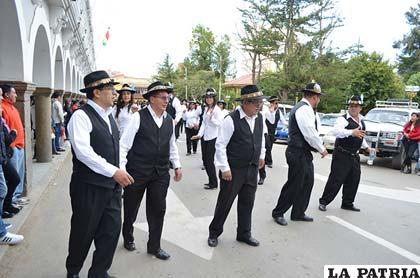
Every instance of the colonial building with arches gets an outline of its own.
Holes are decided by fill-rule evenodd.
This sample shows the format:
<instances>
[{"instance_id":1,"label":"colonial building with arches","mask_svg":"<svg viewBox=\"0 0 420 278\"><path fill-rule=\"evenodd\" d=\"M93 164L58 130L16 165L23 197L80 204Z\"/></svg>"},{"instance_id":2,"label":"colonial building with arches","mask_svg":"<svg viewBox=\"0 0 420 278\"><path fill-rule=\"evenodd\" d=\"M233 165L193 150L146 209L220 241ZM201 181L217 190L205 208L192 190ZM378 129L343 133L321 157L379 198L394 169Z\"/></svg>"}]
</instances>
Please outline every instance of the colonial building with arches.
<instances>
[{"instance_id":1,"label":"colonial building with arches","mask_svg":"<svg viewBox=\"0 0 420 278\"><path fill-rule=\"evenodd\" d=\"M83 96L79 91L82 86L83 76L96 68L90 6L88 0L0 0L0 84L11 84L16 90L18 97L15 105L19 110L25 131L25 142L26 190L31 186L33 153L32 152L31 119L30 96L34 97L35 105L36 139L36 162L48 162L52 160L51 141L51 96L53 92L57 91L63 94L64 98L79 98Z\"/></svg>"}]
</instances>

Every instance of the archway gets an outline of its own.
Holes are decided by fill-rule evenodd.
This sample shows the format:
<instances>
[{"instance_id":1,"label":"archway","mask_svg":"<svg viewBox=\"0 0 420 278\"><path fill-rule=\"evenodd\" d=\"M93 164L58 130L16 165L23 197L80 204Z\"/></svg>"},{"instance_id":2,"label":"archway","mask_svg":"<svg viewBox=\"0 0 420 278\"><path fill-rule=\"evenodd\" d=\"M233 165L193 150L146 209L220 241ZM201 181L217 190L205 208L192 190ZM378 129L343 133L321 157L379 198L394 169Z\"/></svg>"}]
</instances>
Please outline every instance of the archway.
<instances>
[{"instance_id":1,"label":"archway","mask_svg":"<svg viewBox=\"0 0 420 278\"><path fill-rule=\"evenodd\" d=\"M71 90L72 92L76 92L77 91L76 88L76 77L77 79L76 74L75 68L73 65L72 74L72 83Z\"/></svg>"},{"instance_id":2,"label":"archway","mask_svg":"<svg viewBox=\"0 0 420 278\"><path fill-rule=\"evenodd\" d=\"M56 54L55 54L54 79L54 89L58 89L63 90L64 88L64 80L63 65L63 61L61 49L60 47L57 47Z\"/></svg>"},{"instance_id":3,"label":"archway","mask_svg":"<svg viewBox=\"0 0 420 278\"><path fill-rule=\"evenodd\" d=\"M2 0L0 3L0 80L12 80L23 81L24 79L23 59L22 42L19 19L18 19L16 3L12 0Z\"/></svg>"},{"instance_id":4,"label":"archway","mask_svg":"<svg viewBox=\"0 0 420 278\"><path fill-rule=\"evenodd\" d=\"M69 59L66 60L65 75L65 88L64 88L66 92L72 91L71 90L71 77L70 64Z\"/></svg>"},{"instance_id":5,"label":"archway","mask_svg":"<svg viewBox=\"0 0 420 278\"><path fill-rule=\"evenodd\" d=\"M36 140L35 144L36 150L35 154L38 162L48 162L52 160L51 129L51 95L52 91L51 64L51 54L47 33L44 26L40 25L36 34L34 46L34 52L32 78L37 87L34 93L35 105L35 128Z\"/></svg>"}]
</instances>

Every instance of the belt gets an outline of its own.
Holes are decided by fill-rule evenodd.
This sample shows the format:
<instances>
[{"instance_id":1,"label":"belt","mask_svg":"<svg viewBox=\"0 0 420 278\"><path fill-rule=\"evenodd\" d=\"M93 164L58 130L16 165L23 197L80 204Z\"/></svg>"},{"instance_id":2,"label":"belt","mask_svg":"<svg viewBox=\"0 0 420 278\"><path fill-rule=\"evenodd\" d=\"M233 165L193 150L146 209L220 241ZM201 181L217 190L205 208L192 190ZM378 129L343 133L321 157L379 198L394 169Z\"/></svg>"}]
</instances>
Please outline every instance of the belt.
<instances>
[{"instance_id":1,"label":"belt","mask_svg":"<svg viewBox=\"0 0 420 278\"><path fill-rule=\"evenodd\" d=\"M351 156L355 157L357 156L357 152L355 153L353 153L347 150L340 146L337 146L335 149L341 152Z\"/></svg>"}]
</instances>

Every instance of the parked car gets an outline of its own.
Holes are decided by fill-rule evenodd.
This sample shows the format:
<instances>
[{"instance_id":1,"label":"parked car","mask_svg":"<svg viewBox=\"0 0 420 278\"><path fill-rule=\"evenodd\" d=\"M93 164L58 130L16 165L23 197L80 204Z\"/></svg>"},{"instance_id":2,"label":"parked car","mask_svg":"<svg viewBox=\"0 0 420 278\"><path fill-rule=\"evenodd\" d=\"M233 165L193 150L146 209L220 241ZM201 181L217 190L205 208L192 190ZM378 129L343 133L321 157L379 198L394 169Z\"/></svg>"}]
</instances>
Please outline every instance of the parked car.
<instances>
[{"instance_id":1,"label":"parked car","mask_svg":"<svg viewBox=\"0 0 420 278\"><path fill-rule=\"evenodd\" d=\"M333 128L338 117L342 116L344 114L336 113L327 113L329 114L325 114L321 117L320 115L321 125L319 128L319 134L322 139L327 150L332 151L334 148L336 136L332 133Z\"/></svg>"},{"instance_id":2,"label":"parked car","mask_svg":"<svg viewBox=\"0 0 420 278\"><path fill-rule=\"evenodd\" d=\"M405 101L376 101L376 107L370 110L365 116L366 132L366 142L372 147L376 149L376 157L392 157L392 167L395 169L399 169L404 159L403 150L401 141L403 137L402 130L403 130L403 126L409 119L412 112L419 112L417 103Z\"/></svg>"},{"instance_id":3,"label":"parked car","mask_svg":"<svg viewBox=\"0 0 420 278\"><path fill-rule=\"evenodd\" d=\"M275 133L275 137L276 141L287 142L288 136L288 127L284 125L283 124L280 120L277 125ZM288 121L290 112L293 107L292 105L283 104L279 104L280 113L281 111L287 123Z\"/></svg>"}]
</instances>

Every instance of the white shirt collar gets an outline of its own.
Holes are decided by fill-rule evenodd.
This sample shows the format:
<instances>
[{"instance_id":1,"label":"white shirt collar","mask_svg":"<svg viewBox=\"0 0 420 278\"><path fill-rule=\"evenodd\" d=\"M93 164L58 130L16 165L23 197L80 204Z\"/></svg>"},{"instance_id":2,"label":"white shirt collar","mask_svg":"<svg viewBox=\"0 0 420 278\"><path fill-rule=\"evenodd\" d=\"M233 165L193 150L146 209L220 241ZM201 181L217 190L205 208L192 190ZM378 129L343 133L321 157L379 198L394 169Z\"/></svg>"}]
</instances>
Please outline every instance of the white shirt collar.
<instances>
[{"instance_id":1,"label":"white shirt collar","mask_svg":"<svg viewBox=\"0 0 420 278\"><path fill-rule=\"evenodd\" d=\"M346 115L346 119L352 118L355 122L357 122L356 119L351 116L348 112L347 110ZM359 124L363 118L363 117L360 113L359 116L359 122L358 120Z\"/></svg>"},{"instance_id":2,"label":"white shirt collar","mask_svg":"<svg viewBox=\"0 0 420 278\"><path fill-rule=\"evenodd\" d=\"M147 107L152 116L156 118L160 118L151 107L150 105L147 105ZM163 118L166 118L167 114L167 113L165 110L161 116L163 116Z\"/></svg>"},{"instance_id":3,"label":"white shirt collar","mask_svg":"<svg viewBox=\"0 0 420 278\"><path fill-rule=\"evenodd\" d=\"M302 100L300 100L306 103L313 109L310 103L306 98L302 98Z\"/></svg>"},{"instance_id":4,"label":"white shirt collar","mask_svg":"<svg viewBox=\"0 0 420 278\"><path fill-rule=\"evenodd\" d=\"M242 118L247 117L249 119L255 119L259 116L258 115L257 113L256 115L251 117L247 116L245 112L243 110L241 106L237 108L239 109L238 110L240 114L240 119L244 119Z\"/></svg>"},{"instance_id":5,"label":"white shirt collar","mask_svg":"<svg viewBox=\"0 0 420 278\"><path fill-rule=\"evenodd\" d=\"M87 104L91 105L95 110L99 114L105 115L107 116L112 113L113 109L113 107L109 107L105 109L98 105L97 103L90 99L88 99Z\"/></svg>"}]
</instances>

